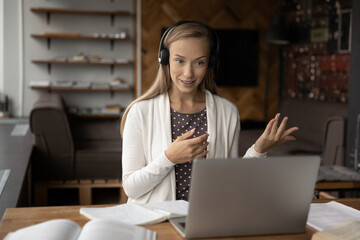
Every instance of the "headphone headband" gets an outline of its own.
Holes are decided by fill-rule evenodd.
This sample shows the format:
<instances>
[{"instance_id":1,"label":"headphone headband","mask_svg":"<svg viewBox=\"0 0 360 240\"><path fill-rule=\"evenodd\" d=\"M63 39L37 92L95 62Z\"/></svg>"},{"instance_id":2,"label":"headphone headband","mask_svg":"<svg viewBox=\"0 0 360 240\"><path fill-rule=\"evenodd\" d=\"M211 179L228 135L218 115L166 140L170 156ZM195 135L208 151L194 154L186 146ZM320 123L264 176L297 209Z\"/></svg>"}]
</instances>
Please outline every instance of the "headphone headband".
<instances>
[{"instance_id":1,"label":"headphone headband","mask_svg":"<svg viewBox=\"0 0 360 240\"><path fill-rule=\"evenodd\" d=\"M204 26L212 35L214 43L213 42L214 45L211 50L210 55L209 62L208 66L214 68L216 65L218 56L219 48L219 41L218 36L215 30L209 26L201 22L197 21L179 21L167 29L166 30L163 34L161 38L160 43L158 55L158 60L160 64L164 65L168 65L169 63L169 50L164 46L164 42L165 38L169 32L169 31L178 26L183 24L190 23L195 23Z\"/></svg>"}]
</instances>

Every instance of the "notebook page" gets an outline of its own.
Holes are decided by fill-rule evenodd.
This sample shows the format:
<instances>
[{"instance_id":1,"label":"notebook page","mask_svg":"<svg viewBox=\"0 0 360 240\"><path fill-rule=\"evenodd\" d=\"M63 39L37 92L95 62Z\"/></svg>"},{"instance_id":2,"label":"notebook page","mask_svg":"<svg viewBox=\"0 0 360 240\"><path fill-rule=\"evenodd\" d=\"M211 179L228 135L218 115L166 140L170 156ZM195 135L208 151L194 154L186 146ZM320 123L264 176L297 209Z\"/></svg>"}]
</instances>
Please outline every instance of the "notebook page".
<instances>
[{"instance_id":1,"label":"notebook page","mask_svg":"<svg viewBox=\"0 0 360 240\"><path fill-rule=\"evenodd\" d=\"M326 203L311 203L307 224L316 229L320 231L340 224L349 221L354 221L352 220L360 221L360 211L337 202L333 201Z\"/></svg>"},{"instance_id":2,"label":"notebook page","mask_svg":"<svg viewBox=\"0 0 360 240\"><path fill-rule=\"evenodd\" d=\"M151 210L135 204L127 203L129 204L123 204L112 207L92 208L81 208L80 213L87 217L91 219L107 219L112 220L119 221L135 225L142 225L158 223L167 220L166 214L157 212Z\"/></svg>"},{"instance_id":3,"label":"notebook page","mask_svg":"<svg viewBox=\"0 0 360 240\"><path fill-rule=\"evenodd\" d=\"M96 219L98 220L93 220L89 222L84 226L82 231L78 239L79 240L120 240L118 239L125 240L138 240L136 239L149 240L156 239L156 233L142 227L132 225L121 222L111 220L101 219Z\"/></svg>"},{"instance_id":4,"label":"notebook page","mask_svg":"<svg viewBox=\"0 0 360 240\"><path fill-rule=\"evenodd\" d=\"M74 222L69 220L63 219L55 219L57 220L52 220L41 223L24 228L18 230L14 232L7 235L4 240L50 240L48 239L55 240L76 240L81 230L80 226Z\"/></svg>"}]
</instances>

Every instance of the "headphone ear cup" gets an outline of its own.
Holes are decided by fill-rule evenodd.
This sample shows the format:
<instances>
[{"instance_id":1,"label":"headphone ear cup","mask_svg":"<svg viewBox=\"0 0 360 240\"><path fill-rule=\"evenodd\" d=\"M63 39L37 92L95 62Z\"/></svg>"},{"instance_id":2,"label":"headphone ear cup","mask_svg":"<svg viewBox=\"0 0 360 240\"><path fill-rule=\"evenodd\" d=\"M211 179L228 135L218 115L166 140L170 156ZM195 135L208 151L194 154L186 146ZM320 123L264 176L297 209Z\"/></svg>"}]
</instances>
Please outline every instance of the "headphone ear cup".
<instances>
[{"instance_id":1,"label":"headphone ear cup","mask_svg":"<svg viewBox=\"0 0 360 240\"><path fill-rule=\"evenodd\" d=\"M160 50L159 57L159 63L163 65L168 65L169 63L169 53L168 49L164 48Z\"/></svg>"}]
</instances>

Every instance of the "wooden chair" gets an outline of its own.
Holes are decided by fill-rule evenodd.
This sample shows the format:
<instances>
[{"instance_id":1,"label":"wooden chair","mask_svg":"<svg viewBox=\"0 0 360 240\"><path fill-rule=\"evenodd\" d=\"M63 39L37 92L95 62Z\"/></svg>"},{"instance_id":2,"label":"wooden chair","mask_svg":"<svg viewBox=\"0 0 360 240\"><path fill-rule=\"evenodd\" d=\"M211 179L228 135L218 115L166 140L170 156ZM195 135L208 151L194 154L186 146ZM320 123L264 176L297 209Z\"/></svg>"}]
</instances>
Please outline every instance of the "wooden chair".
<instances>
[{"instance_id":1,"label":"wooden chair","mask_svg":"<svg viewBox=\"0 0 360 240\"><path fill-rule=\"evenodd\" d=\"M346 191L356 191L360 190L360 174L353 170L344 166L345 152L345 143L346 121L343 117L336 116L328 119L325 125L324 129L323 152L323 157L320 168L318 177L318 181L315 187L316 192L318 193L326 194L323 192L338 191L340 197Z\"/></svg>"}]
</instances>

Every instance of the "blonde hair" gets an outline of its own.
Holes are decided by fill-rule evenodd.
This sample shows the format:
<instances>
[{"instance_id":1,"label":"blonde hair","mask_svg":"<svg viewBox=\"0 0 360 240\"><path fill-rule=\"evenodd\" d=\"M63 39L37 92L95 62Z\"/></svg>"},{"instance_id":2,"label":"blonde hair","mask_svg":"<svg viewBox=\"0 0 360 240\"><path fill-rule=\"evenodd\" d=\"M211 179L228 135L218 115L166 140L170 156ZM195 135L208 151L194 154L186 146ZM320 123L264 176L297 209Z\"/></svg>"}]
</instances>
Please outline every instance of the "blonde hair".
<instances>
[{"instance_id":1,"label":"blonde hair","mask_svg":"<svg viewBox=\"0 0 360 240\"><path fill-rule=\"evenodd\" d=\"M159 64L159 67L157 75L151 87L141 96L130 103L126 109L122 117L121 124L121 135L123 135L124 128L128 112L134 104L141 101L151 99L161 94L166 93L170 89L172 82L170 77L170 73L169 64L165 65ZM212 32L211 34L210 30L203 25L199 23L185 23L172 28L167 34L164 40L164 45L168 50L172 43L180 39L189 38L206 38L210 43L210 49L213 49L214 42ZM205 92L205 89L215 94L216 94L216 86L214 80L214 69L209 67L208 68L204 78L199 87L202 92Z\"/></svg>"}]
</instances>

